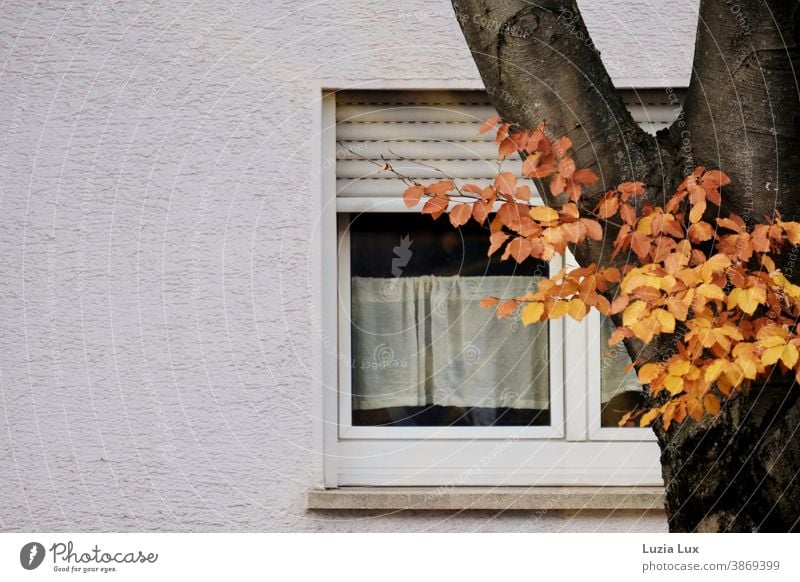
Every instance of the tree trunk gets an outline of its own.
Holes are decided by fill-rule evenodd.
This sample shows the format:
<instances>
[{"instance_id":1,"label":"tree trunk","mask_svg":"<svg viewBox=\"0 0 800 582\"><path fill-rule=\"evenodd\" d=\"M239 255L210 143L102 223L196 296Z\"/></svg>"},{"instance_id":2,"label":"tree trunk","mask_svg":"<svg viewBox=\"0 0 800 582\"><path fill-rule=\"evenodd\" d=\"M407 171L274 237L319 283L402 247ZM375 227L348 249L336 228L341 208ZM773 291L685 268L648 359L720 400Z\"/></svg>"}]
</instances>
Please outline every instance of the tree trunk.
<instances>
[{"instance_id":1,"label":"tree trunk","mask_svg":"<svg viewBox=\"0 0 800 582\"><path fill-rule=\"evenodd\" d=\"M541 0L534 5L523 0L453 0L454 10L493 104L505 119L528 129L547 119L554 134L572 138L577 166L593 168L601 178L596 190L584 196L583 208L592 208L604 192L622 181L645 181L649 200L662 203L697 165L724 170L734 181L724 192L722 216L733 210L749 223L780 212L786 220L800 220L800 196L794 195L800 176L800 3L776 0L701 0L693 73L682 117L669 129L650 137L633 122L611 81L593 44L574 0ZM718 417L676 424L666 433L658 428L670 531L797 531L800 521L800 388L775 380L727 402ZM609 232L602 243L587 242L574 250L579 263L609 264ZM675 342L664 336L656 346L625 342L633 358L650 359L653 355L674 352ZM800 277L794 270L796 248L782 260L785 275L797 281ZM539 188L549 203L556 203L545 189Z\"/></svg>"},{"instance_id":2,"label":"tree trunk","mask_svg":"<svg viewBox=\"0 0 800 582\"><path fill-rule=\"evenodd\" d=\"M728 401L718 416L697 423L689 419L682 424L671 427L667 434L656 425L656 431L662 451L662 471L666 487L666 501L670 532L791 532L800 531L800 400L800 388L776 382Z\"/></svg>"}]
</instances>

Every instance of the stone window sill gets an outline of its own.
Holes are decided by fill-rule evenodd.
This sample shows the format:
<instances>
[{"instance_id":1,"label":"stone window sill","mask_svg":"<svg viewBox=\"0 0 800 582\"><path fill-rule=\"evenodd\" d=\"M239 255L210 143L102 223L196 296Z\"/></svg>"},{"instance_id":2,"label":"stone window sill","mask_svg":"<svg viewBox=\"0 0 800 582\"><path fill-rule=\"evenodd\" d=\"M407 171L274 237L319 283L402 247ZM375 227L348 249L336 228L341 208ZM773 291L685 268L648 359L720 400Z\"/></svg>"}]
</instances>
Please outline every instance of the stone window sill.
<instances>
[{"instance_id":1,"label":"stone window sill","mask_svg":"<svg viewBox=\"0 0 800 582\"><path fill-rule=\"evenodd\" d=\"M344 487L335 489L314 489L307 494L307 508L317 510L548 510L664 510L664 489L659 487L439 487Z\"/></svg>"}]
</instances>

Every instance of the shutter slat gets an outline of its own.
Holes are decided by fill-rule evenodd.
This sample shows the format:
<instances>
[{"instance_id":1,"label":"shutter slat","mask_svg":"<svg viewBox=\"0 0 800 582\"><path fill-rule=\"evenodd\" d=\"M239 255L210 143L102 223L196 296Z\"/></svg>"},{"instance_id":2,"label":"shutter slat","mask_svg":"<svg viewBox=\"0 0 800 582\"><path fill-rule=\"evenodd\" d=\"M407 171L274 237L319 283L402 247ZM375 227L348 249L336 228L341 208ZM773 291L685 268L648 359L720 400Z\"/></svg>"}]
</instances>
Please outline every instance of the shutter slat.
<instances>
[{"instance_id":1,"label":"shutter slat","mask_svg":"<svg viewBox=\"0 0 800 582\"><path fill-rule=\"evenodd\" d=\"M407 186L401 180L381 178L376 179L372 178L368 179L337 179L336 184L337 192L337 196L341 198L360 198L383 197L393 197L400 196ZM476 179L472 180L465 180L481 187L486 187L492 183L494 179ZM463 179L458 182L464 182Z\"/></svg>"},{"instance_id":2,"label":"shutter slat","mask_svg":"<svg viewBox=\"0 0 800 582\"><path fill-rule=\"evenodd\" d=\"M496 161L481 160L461 161L437 161L431 163L436 169L416 164L411 160L398 160L389 162L394 170L406 176L413 178L438 178L445 179L448 175L462 182L471 178L494 178L498 173L498 165ZM367 177L380 177L384 175L391 176L371 162L362 160L347 160L337 162L337 177L348 179ZM519 159L503 161L502 171L508 171L519 175L522 163Z\"/></svg>"},{"instance_id":3,"label":"shutter slat","mask_svg":"<svg viewBox=\"0 0 800 582\"><path fill-rule=\"evenodd\" d=\"M487 118L496 114L494 109L490 105L458 106L436 105L425 106L419 105L376 105L372 106L356 105L343 105L336 108L336 122L379 123L406 122L472 123L481 123Z\"/></svg>"},{"instance_id":4,"label":"shutter slat","mask_svg":"<svg viewBox=\"0 0 800 582\"><path fill-rule=\"evenodd\" d=\"M491 141L492 137L479 136L480 123L415 123L411 122L389 123L359 123L345 122L337 125L337 139L351 141L399 140L418 141Z\"/></svg>"},{"instance_id":5,"label":"shutter slat","mask_svg":"<svg viewBox=\"0 0 800 582\"><path fill-rule=\"evenodd\" d=\"M460 183L471 182L486 187L497 174L497 147L491 133L480 137L478 130L483 120L495 114L486 94L479 91L341 91L336 96L337 182L337 197L399 197L407 185L365 160L385 160L401 173L414 179L427 180L443 178L442 171ZM653 134L669 125L677 118L685 91L652 90L622 91L623 100L634 118L645 130ZM520 174L521 161L516 157L503 163L502 169ZM414 162L426 163L434 168L419 165Z\"/></svg>"},{"instance_id":6,"label":"shutter slat","mask_svg":"<svg viewBox=\"0 0 800 582\"><path fill-rule=\"evenodd\" d=\"M350 141L337 144L337 150L336 154L338 160L354 160L364 158L375 160L400 158L426 160L484 160L497 158L497 144L489 140L481 142L430 142L408 141L386 141L354 142Z\"/></svg>"},{"instance_id":7,"label":"shutter slat","mask_svg":"<svg viewBox=\"0 0 800 582\"><path fill-rule=\"evenodd\" d=\"M434 105L438 106L445 105L490 105L490 101L485 91L467 90L356 90L352 91L340 91L336 93L337 105L365 105L371 107L375 105Z\"/></svg>"}]
</instances>

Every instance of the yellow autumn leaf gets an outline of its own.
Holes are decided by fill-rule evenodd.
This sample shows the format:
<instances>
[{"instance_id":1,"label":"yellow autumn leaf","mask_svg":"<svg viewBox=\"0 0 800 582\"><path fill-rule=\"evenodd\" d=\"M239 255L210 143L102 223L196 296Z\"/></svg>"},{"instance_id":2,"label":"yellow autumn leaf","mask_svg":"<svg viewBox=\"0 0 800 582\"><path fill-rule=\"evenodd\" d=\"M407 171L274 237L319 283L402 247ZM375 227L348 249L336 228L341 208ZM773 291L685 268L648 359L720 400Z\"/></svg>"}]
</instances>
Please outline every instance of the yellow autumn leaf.
<instances>
[{"instance_id":1,"label":"yellow autumn leaf","mask_svg":"<svg viewBox=\"0 0 800 582\"><path fill-rule=\"evenodd\" d=\"M728 300L728 310L737 305L740 309L748 315L752 315L758 306L766 302L766 293L763 288L756 286L746 289L734 289L730 294Z\"/></svg>"},{"instance_id":2,"label":"yellow autumn leaf","mask_svg":"<svg viewBox=\"0 0 800 582\"><path fill-rule=\"evenodd\" d=\"M557 211L547 206L534 206L529 212L530 216L535 220L542 222L553 222L558 220L559 216Z\"/></svg>"},{"instance_id":3,"label":"yellow autumn leaf","mask_svg":"<svg viewBox=\"0 0 800 582\"><path fill-rule=\"evenodd\" d=\"M642 384L649 384L659 376L662 372L662 366L658 364L652 363L648 363L641 367L638 373L638 378Z\"/></svg>"},{"instance_id":4,"label":"yellow autumn leaf","mask_svg":"<svg viewBox=\"0 0 800 582\"><path fill-rule=\"evenodd\" d=\"M709 414L713 415L717 415L720 410L720 403L719 399L716 395L711 393L707 393L703 398L703 403L706 410Z\"/></svg>"},{"instance_id":5,"label":"yellow autumn leaf","mask_svg":"<svg viewBox=\"0 0 800 582\"><path fill-rule=\"evenodd\" d=\"M794 222L788 222L778 221L778 224L785 229L787 237L794 246L800 244L800 223Z\"/></svg>"},{"instance_id":6,"label":"yellow autumn leaf","mask_svg":"<svg viewBox=\"0 0 800 582\"><path fill-rule=\"evenodd\" d=\"M669 292L675 287L677 281L672 275L658 276L643 272L635 269L626 275L620 285L620 289L625 295L640 287L648 287L663 290Z\"/></svg>"},{"instance_id":7,"label":"yellow autumn leaf","mask_svg":"<svg viewBox=\"0 0 800 582\"><path fill-rule=\"evenodd\" d=\"M728 381L724 375L719 377L715 387L724 395L727 397L730 397L734 388L734 386Z\"/></svg>"},{"instance_id":8,"label":"yellow autumn leaf","mask_svg":"<svg viewBox=\"0 0 800 582\"><path fill-rule=\"evenodd\" d=\"M650 410L643 415L640 420L640 427L645 427L651 424L651 423L661 412L661 408L655 408Z\"/></svg>"},{"instance_id":9,"label":"yellow autumn leaf","mask_svg":"<svg viewBox=\"0 0 800 582\"><path fill-rule=\"evenodd\" d=\"M659 322L661 326L662 332L671 333L675 332L675 327L676 321L673 315L667 311L662 309L656 309L651 313L656 317Z\"/></svg>"},{"instance_id":10,"label":"yellow autumn leaf","mask_svg":"<svg viewBox=\"0 0 800 582\"><path fill-rule=\"evenodd\" d=\"M719 376L723 373L725 366L725 360L717 359L713 363L706 367L704 378L706 382L713 382L717 380Z\"/></svg>"},{"instance_id":11,"label":"yellow autumn leaf","mask_svg":"<svg viewBox=\"0 0 800 582\"><path fill-rule=\"evenodd\" d=\"M800 355L797 348L794 344L790 343L786 344L785 348L781 356L781 360L786 367L790 369L794 367L797 362Z\"/></svg>"},{"instance_id":12,"label":"yellow autumn leaf","mask_svg":"<svg viewBox=\"0 0 800 582\"><path fill-rule=\"evenodd\" d=\"M724 366L723 377L726 380L733 386L739 386L744 379L743 371L738 365L730 361L726 361Z\"/></svg>"},{"instance_id":13,"label":"yellow autumn leaf","mask_svg":"<svg viewBox=\"0 0 800 582\"><path fill-rule=\"evenodd\" d=\"M637 338L647 344L651 342L656 334L656 326L654 320L648 316L647 318L637 321L630 326L631 330Z\"/></svg>"},{"instance_id":14,"label":"yellow autumn leaf","mask_svg":"<svg viewBox=\"0 0 800 582\"><path fill-rule=\"evenodd\" d=\"M565 301L556 301L548 310L548 319L557 319L562 317L568 313L569 309L569 302Z\"/></svg>"},{"instance_id":15,"label":"yellow autumn leaf","mask_svg":"<svg viewBox=\"0 0 800 582\"><path fill-rule=\"evenodd\" d=\"M690 224L694 224L700 221L706 209L706 205L704 201L703 203L699 203L692 208L689 215Z\"/></svg>"},{"instance_id":16,"label":"yellow autumn leaf","mask_svg":"<svg viewBox=\"0 0 800 582\"><path fill-rule=\"evenodd\" d=\"M660 288L665 291L669 292L675 287L677 283L677 279L671 275L666 275L660 278Z\"/></svg>"},{"instance_id":17,"label":"yellow autumn leaf","mask_svg":"<svg viewBox=\"0 0 800 582\"><path fill-rule=\"evenodd\" d=\"M689 372L691 365L689 361L685 359L681 358L669 364L668 371L670 375L675 376L685 376Z\"/></svg>"},{"instance_id":18,"label":"yellow autumn leaf","mask_svg":"<svg viewBox=\"0 0 800 582\"><path fill-rule=\"evenodd\" d=\"M588 312L588 308L584 302L579 299L572 299L569 303L569 308L568 312L570 316L574 319L579 322L586 316Z\"/></svg>"},{"instance_id":19,"label":"yellow autumn leaf","mask_svg":"<svg viewBox=\"0 0 800 582\"><path fill-rule=\"evenodd\" d=\"M686 268L678 271L676 275L683 283L690 287L695 285L704 279L702 277L698 272L696 268Z\"/></svg>"},{"instance_id":20,"label":"yellow autumn leaf","mask_svg":"<svg viewBox=\"0 0 800 582\"><path fill-rule=\"evenodd\" d=\"M640 233L648 236L652 234L652 222L656 215L655 214L651 214L643 217L638 221L636 231Z\"/></svg>"},{"instance_id":21,"label":"yellow autumn leaf","mask_svg":"<svg viewBox=\"0 0 800 582\"><path fill-rule=\"evenodd\" d=\"M771 278L777 285L783 289L785 293L794 299L800 299L800 287L789 282L780 271L770 273Z\"/></svg>"},{"instance_id":22,"label":"yellow autumn leaf","mask_svg":"<svg viewBox=\"0 0 800 582\"><path fill-rule=\"evenodd\" d=\"M668 375L665 380L664 384L666 388L672 395L676 395L683 391L684 383L683 378L678 376Z\"/></svg>"},{"instance_id":23,"label":"yellow autumn leaf","mask_svg":"<svg viewBox=\"0 0 800 582\"><path fill-rule=\"evenodd\" d=\"M544 311L544 304L540 302L530 302L522 310L520 316L523 323L526 326L533 323L539 322Z\"/></svg>"},{"instance_id":24,"label":"yellow autumn leaf","mask_svg":"<svg viewBox=\"0 0 800 582\"><path fill-rule=\"evenodd\" d=\"M719 300L725 300L725 294L722 288L712 283L705 283L698 286L696 290L697 294L708 299Z\"/></svg>"},{"instance_id":25,"label":"yellow autumn leaf","mask_svg":"<svg viewBox=\"0 0 800 582\"><path fill-rule=\"evenodd\" d=\"M779 360L780 360L784 350L785 344L784 344L768 348L763 352L761 357L761 361L764 366L768 366L773 365Z\"/></svg>"},{"instance_id":26,"label":"yellow autumn leaf","mask_svg":"<svg viewBox=\"0 0 800 582\"><path fill-rule=\"evenodd\" d=\"M752 380L756 379L758 371L757 362L756 360L750 357L741 357L736 360L736 362L742 370L744 377L748 379Z\"/></svg>"},{"instance_id":27,"label":"yellow autumn leaf","mask_svg":"<svg viewBox=\"0 0 800 582\"><path fill-rule=\"evenodd\" d=\"M705 282L709 282L713 277L715 273L726 269L732 265L730 258L724 254L716 254L707 260L700 268L702 277Z\"/></svg>"},{"instance_id":28,"label":"yellow autumn leaf","mask_svg":"<svg viewBox=\"0 0 800 582\"><path fill-rule=\"evenodd\" d=\"M800 299L800 286L792 284L787 281L787 284L783 287L786 294L795 299Z\"/></svg>"},{"instance_id":29,"label":"yellow autumn leaf","mask_svg":"<svg viewBox=\"0 0 800 582\"><path fill-rule=\"evenodd\" d=\"M739 341L742 341L744 338L740 330L737 326L729 322L715 329L716 333L726 336Z\"/></svg>"},{"instance_id":30,"label":"yellow autumn leaf","mask_svg":"<svg viewBox=\"0 0 800 582\"><path fill-rule=\"evenodd\" d=\"M630 304L623 312L623 326L629 327L641 319L647 311L647 304L643 301L639 300Z\"/></svg>"},{"instance_id":31,"label":"yellow autumn leaf","mask_svg":"<svg viewBox=\"0 0 800 582\"><path fill-rule=\"evenodd\" d=\"M697 367L692 365L689 370L683 377L687 380L694 381L699 379L702 375L701 370Z\"/></svg>"},{"instance_id":32,"label":"yellow autumn leaf","mask_svg":"<svg viewBox=\"0 0 800 582\"><path fill-rule=\"evenodd\" d=\"M740 296L744 290L739 288L735 288L728 294L726 306L729 311L739 305Z\"/></svg>"},{"instance_id":33,"label":"yellow autumn leaf","mask_svg":"<svg viewBox=\"0 0 800 582\"><path fill-rule=\"evenodd\" d=\"M697 421L701 420L704 413L704 409L702 403L696 398L692 397L686 399L686 403L687 411L691 417Z\"/></svg>"},{"instance_id":34,"label":"yellow autumn leaf","mask_svg":"<svg viewBox=\"0 0 800 582\"><path fill-rule=\"evenodd\" d=\"M652 275L638 274L626 276L621 284L620 288L623 293L627 294L640 287L651 287L660 290L661 284L660 278Z\"/></svg>"}]
</instances>

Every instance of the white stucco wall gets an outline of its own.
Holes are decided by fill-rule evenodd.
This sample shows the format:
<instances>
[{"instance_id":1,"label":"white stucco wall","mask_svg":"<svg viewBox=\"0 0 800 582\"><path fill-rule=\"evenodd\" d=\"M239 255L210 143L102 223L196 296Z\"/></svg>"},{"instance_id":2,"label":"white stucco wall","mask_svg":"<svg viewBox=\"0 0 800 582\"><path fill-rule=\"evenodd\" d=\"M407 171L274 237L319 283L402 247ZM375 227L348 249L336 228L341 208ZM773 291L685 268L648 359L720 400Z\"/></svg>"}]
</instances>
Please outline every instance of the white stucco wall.
<instances>
[{"instance_id":1,"label":"white stucco wall","mask_svg":"<svg viewBox=\"0 0 800 582\"><path fill-rule=\"evenodd\" d=\"M139 2L77 0L72 2L5 1L0 14L0 511L0 530L355 531L457 531L664 530L664 515L585 513L576 514L474 513L308 513L304 493L321 481L318 400L311 379L319 374L319 337L312 303L310 242L320 202L312 180L320 88L392 84L398 86L478 86L478 76L446 1L296 2L226 0ZM584 0L581 4L602 55L618 85L681 85L688 81L697 1Z\"/></svg>"}]
</instances>

